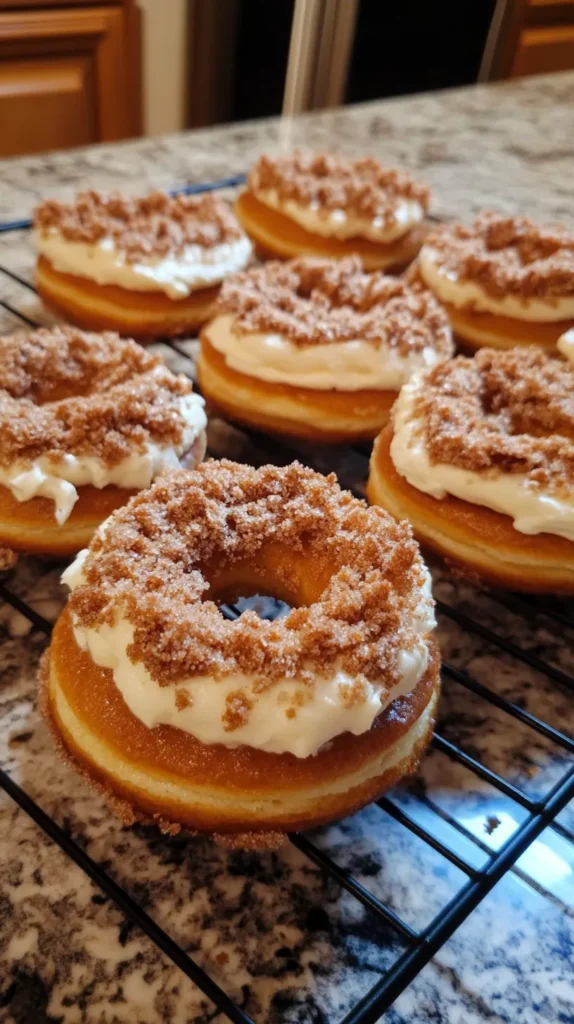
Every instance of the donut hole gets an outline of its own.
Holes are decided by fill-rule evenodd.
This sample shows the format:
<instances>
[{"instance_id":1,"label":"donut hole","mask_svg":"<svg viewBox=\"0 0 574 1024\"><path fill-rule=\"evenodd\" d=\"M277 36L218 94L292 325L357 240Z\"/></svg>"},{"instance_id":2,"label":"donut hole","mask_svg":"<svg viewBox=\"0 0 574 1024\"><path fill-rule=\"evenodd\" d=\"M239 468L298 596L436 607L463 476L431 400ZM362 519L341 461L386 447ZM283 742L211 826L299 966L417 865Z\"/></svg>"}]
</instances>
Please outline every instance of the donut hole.
<instances>
[{"instance_id":1,"label":"donut hole","mask_svg":"<svg viewBox=\"0 0 574 1024\"><path fill-rule=\"evenodd\" d=\"M535 346L523 346L504 350L482 348L471 358L460 356L439 364L425 376L421 410L425 425L426 444L431 461L448 464L463 470L529 474L533 483L551 485L553 491L571 488L574 457L569 441L574 434L574 419L569 399L572 389L572 370L569 364L549 357Z\"/></svg>"},{"instance_id":2,"label":"donut hole","mask_svg":"<svg viewBox=\"0 0 574 1024\"><path fill-rule=\"evenodd\" d=\"M234 608L241 613L245 611L253 611L261 618L269 621L273 621L286 617L292 609L291 605L282 600L278 599L272 595L263 594L259 593L250 596L240 597L234 602Z\"/></svg>"},{"instance_id":3,"label":"donut hole","mask_svg":"<svg viewBox=\"0 0 574 1024\"><path fill-rule=\"evenodd\" d=\"M317 258L298 258L285 263L271 261L224 283L219 304L219 311L236 317L236 326L245 331L286 334L291 342L302 345L353 341L359 338L375 345L388 344L402 352L415 353L430 347L446 357L452 355L453 347L448 318L431 293L425 289L415 288L405 279L365 271L358 254L336 261Z\"/></svg>"},{"instance_id":4,"label":"donut hole","mask_svg":"<svg viewBox=\"0 0 574 1024\"><path fill-rule=\"evenodd\" d=\"M262 614L261 609L268 602L269 606L278 605L288 610L301 606L298 595L289 591L273 580L255 579L249 579L245 578L244 582L237 581L226 583L222 583L215 589L211 586L206 598L219 606L232 606L240 611L253 610L257 612L261 618L277 618L275 614Z\"/></svg>"},{"instance_id":5,"label":"donut hole","mask_svg":"<svg viewBox=\"0 0 574 1024\"><path fill-rule=\"evenodd\" d=\"M191 383L170 373L158 356L146 353L140 345L111 333L89 334L64 325L0 338L0 399L2 407L0 418L0 452L2 467L8 467L21 460L28 463L43 457L61 461L64 456L93 457L109 468L117 467L121 461L143 450L148 440L164 448L171 445L179 451L186 437L186 420L180 399L192 391ZM193 443L202 456L204 438L201 432Z\"/></svg>"},{"instance_id":6,"label":"donut hole","mask_svg":"<svg viewBox=\"0 0 574 1024\"><path fill-rule=\"evenodd\" d=\"M81 386L77 385L73 386L63 384L49 383L46 387L38 390L34 398L34 404L41 406L55 404L71 398L82 397L89 395L90 391L89 385Z\"/></svg>"},{"instance_id":7,"label":"donut hole","mask_svg":"<svg viewBox=\"0 0 574 1024\"><path fill-rule=\"evenodd\" d=\"M91 379L64 380L52 379L46 377L40 380L31 381L28 391L24 396L20 393L20 389L7 387L5 389L13 398L20 399L24 398L32 404L38 407L57 405L67 400L76 398L89 397L98 390Z\"/></svg>"},{"instance_id":8,"label":"donut hole","mask_svg":"<svg viewBox=\"0 0 574 1024\"><path fill-rule=\"evenodd\" d=\"M235 605L242 611L249 609L257 611L261 618L274 618L283 617L293 608L311 605L320 599L333 574L333 565L323 565L316 561L311 563L306 551L295 552L277 544L267 543L254 556L231 563L212 565L201 570L209 585L203 596L203 601L214 601L218 606ZM282 614L261 615L259 609L266 600L270 609L280 606Z\"/></svg>"},{"instance_id":9,"label":"donut hole","mask_svg":"<svg viewBox=\"0 0 574 1024\"><path fill-rule=\"evenodd\" d=\"M3 369L2 390L15 400L26 400L37 406L45 406L77 398L91 398L119 385L124 385L146 373L153 372L160 364L158 357L148 354L134 342L120 339L116 334L87 334L72 327L58 325L53 328L37 330L26 335L16 335L0 338L0 361Z\"/></svg>"}]
</instances>

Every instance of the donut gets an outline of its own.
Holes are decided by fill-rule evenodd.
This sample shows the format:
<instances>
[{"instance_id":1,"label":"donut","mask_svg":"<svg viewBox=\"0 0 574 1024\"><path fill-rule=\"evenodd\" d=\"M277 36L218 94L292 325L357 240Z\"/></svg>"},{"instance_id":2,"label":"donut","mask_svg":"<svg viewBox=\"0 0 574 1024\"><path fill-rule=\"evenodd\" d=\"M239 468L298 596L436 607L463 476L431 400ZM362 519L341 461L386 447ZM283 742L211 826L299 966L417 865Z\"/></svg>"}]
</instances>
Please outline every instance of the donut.
<instances>
[{"instance_id":1,"label":"donut","mask_svg":"<svg viewBox=\"0 0 574 1024\"><path fill-rule=\"evenodd\" d=\"M415 377L402 389L393 411L393 422L378 436L373 449L367 493L370 500L396 516L408 518L419 541L471 577L525 592L574 594L574 367L531 346L508 350L481 349L473 358L459 356Z\"/></svg>"},{"instance_id":2,"label":"donut","mask_svg":"<svg viewBox=\"0 0 574 1024\"><path fill-rule=\"evenodd\" d=\"M397 270L406 267L417 255L428 228L425 217L431 199L428 187L403 170L384 167L373 156L350 160L337 155L297 150L291 154L280 156L262 155L249 172L246 188L236 200L235 212L262 257L287 259L299 256L314 256L339 259L354 253L358 254L367 270Z\"/></svg>"},{"instance_id":3,"label":"donut","mask_svg":"<svg viewBox=\"0 0 574 1024\"><path fill-rule=\"evenodd\" d=\"M115 333L87 334L74 327L59 326L0 338L0 548L44 555L75 554L88 543L98 525L133 494L147 486L162 472L200 461L204 454L206 418L201 397L193 393L189 379L172 374L157 356L146 352L134 341L120 339Z\"/></svg>"},{"instance_id":4,"label":"donut","mask_svg":"<svg viewBox=\"0 0 574 1024\"><path fill-rule=\"evenodd\" d=\"M486 212L479 215L471 226L456 223L443 225L428 235L420 252L418 262L421 276L447 310L455 335L465 349L472 352L484 346L505 350L520 345L534 344L555 355L557 339L574 325L574 232L557 225L538 225L529 219Z\"/></svg>"},{"instance_id":5,"label":"donut","mask_svg":"<svg viewBox=\"0 0 574 1024\"><path fill-rule=\"evenodd\" d=\"M338 261L307 257L285 262L272 261L237 275L224 283L213 320L202 329L197 378L207 399L230 418L248 427L329 443L374 438L387 420L400 387L416 369L433 365L454 353L448 318L428 289L377 272L365 273L357 256Z\"/></svg>"},{"instance_id":6,"label":"donut","mask_svg":"<svg viewBox=\"0 0 574 1024\"><path fill-rule=\"evenodd\" d=\"M195 330L210 317L220 285L226 275L244 268L251 259L252 245L226 203L210 194L170 196L159 191L140 198L91 191L79 193L71 204L48 200L37 206L34 216L34 234L38 257L36 276L37 289L45 304L59 316L86 330L109 330L140 339L176 335Z\"/></svg>"},{"instance_id":7,"label":"donut","mask_svg":"<svg viewBox=\"0 0 574 1024\"><path fill-rule=\"evenodd\" d=\"M158 482L117 511L63 575L72 595L56 626L41 675L43 708L59 747L69 761L106 794L125 821L152 821L171 832L180 828L219 835L264 836L313 826L359 809L416 766L432 731L439 689L439 669L429 577L409 527L341 491L333 475L326 478L300 465L254 468L225 461L208 461L193 472L182 471ZM224 618L217 603L248 593L271 593L293 605L286 618L267 622L248 609L232 622Z\"/></svg>"}]
</instances>

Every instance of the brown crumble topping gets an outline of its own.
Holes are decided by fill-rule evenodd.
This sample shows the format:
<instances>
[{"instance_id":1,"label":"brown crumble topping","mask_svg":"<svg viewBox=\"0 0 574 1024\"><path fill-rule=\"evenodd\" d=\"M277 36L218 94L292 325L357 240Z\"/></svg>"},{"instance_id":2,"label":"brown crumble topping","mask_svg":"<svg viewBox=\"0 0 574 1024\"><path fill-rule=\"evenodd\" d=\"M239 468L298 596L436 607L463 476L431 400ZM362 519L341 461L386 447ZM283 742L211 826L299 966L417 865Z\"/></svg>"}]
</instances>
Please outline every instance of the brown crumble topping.
<instances>
[{"instance_id":1,"label":"brown crumble topping","mask_svg":"<svg viewBox=\"0 0 574 1024\"><path fill-rule=\"evenodd\" d=\"M287 695L287 698L290 703L285 712L286 718L293 719L296 717L298 709L304 706L306 702L306 696L308 696L309 691L305 692L301 689L292 694Z\"/></svg>"},{"instance_id":2,"label":"brown crumble topping","mask_svg":"<svg viewBox=\"0 0 574 1024\"><path fill-rule=\"evenodd\" d=\"M289 155L261 155L248 175L248 187L253 193L275 190L281 200L291 200L305 205L316 204L318 216L327 215L331 210L342 209L356 216L370 219L381 218L384 226L394 226L398 202L406 199L418 201L425 212L430 205L430 191L427 185L417 180L405 170L385 167L374 157L350 159L334 154L297 150Z\"/></svg>"},{"instance_id":3,"label":"brown crumble topping","mask_svg":"<svg viewBox=\"0 0 574 1024\"><path fill-rule=\"evenodd\" d=\"M521 347L505 351L483 348L472 358L460 356L439 365L424 375L424 385L417 403L417 414L423 418L426 444L431 462L448 464L476 472L502 472L528 475L532 484L554 490L571 489L574 482L574 370L567 362L549 357L536 347Z\"/></svg>"},{"instance_id":4,"label":"brown crumble topping","mask_svg":"<svg viewBox=\"0 0 574 1024\"><path fill-rule=\"evenodd\" d=\"M424 244L437 252L441 269L462 279L472 281L496 298L512 295L523 298L548 298L574 295L574 232L556 224L537 224L526 217L515 217L484 211L469 227L459 223L443 225L427 236Z\"/></svg>"},{"instance_id":5,"label":"brown crumble topping","mask_svg":"<svg viewBox=\"0 0 574 1024\"><path fill-rule=\"evenodd\" d=\"M242 850L254 852L269 852L278 850L286 841L286 835L278 831L268 831L266 832L226 833L214 833L211 837L217 846L230 850Z\"/></svg>"},{"instance_id":6,"label":"brown crumble topping","mask_svg":"<svg viewBox=\"0 0 574 1024\"><path fill-rule=\"evenodd\" d=\"M242 689L228 693L226 700L226 709L222 717L225 731L233 731L246 725L249 718L249 711L253 708L253 703Z\"/></svg>"},{"instance_id":7,"label":"brown crumble topping","mask_svg":"<svg viewBox=\"0 0 574 1024\"><path fill-rule=\"evenodd\" d=\"M160 357L149 353L133 341L121 339L114 333L91 334L64 325L25 334L19 333L0 338L0 364L3 370L0 385L0 465L9 466L17 460L31 462L42 455L59 461L64 454L93 455L112 467L132 452L142 450L149 439L163 445L179 445L184 437L185 422L178 408L180 398L193 390L187 377L174 375L164 366Z\"/></svg>"},{"instance_id":8,"label":"brown crumble topping","mask_svg":"<svg viewBox=\"0 0 574 1024\"><path fill-rule=\"evenodd\" d=\"M341 260L329 260L307 257L284 262L273 261L235 275L224 282L217 304L217 312L234 314L234 330L245 333L269 331L279 333L300 346L329 344L357 339L369 341L374 346L387 345L404 355L431 347L447 358L454 351L448 317L432 293L417 280L409 281L378 272L364 273L359 256L352 256Z\"/></svg>"},{"instance_id":9,"label":"brown crumble topping","mask_svg":"<svg viewBox=\"0 0 574 1024\"><path fill-rule=\"evenodd\" d=\"M81 626L95 628L124 615L134 626L134 640L127 652L133 663L143 663L154 679L164 686L204 674L217 678L243 673L271 685L296 678L303 700L310 696L316 674L336 665L351 675L375 681L385 693L399 680L398 653L416 642L411 623L414 608L418 608L426 572L408 523L396 523L383 509L368 506L340 489L333 474L326 478L296 463L283 468L267 466L257 469L223 460L204 463L194 472L176 472L135 497L114 515L104 536L93 538L83 569L85 581L70 597L71 612ZM329 566L331 577L316 603L291 610L287 617L268 622L247 609L234 621L225 620L214 602L202 599L208 587L209 566L230 564L247 559L256 565L269 543L309 557L309 563ZM243 724L251 707L242 690L230 694L225 717L230 731ZM358 689L348 699L358 699Z\"/></svg>"},{"instance_id":10,"label":"brown crumble topping","mask_svg":"<svg viewBox=\"0 0 574 1024\"><path fill-rule=\"evenodd\" d=\"M176 708L180 711L182 711L189 707L193 704L193 700L188 690L181 688L177 688L175 696L175 700Z\"/></svg>"},{"instance_id":11,"label":"brown crumble topping","mask_svg":"<svg viewBox=\"0 0 574 1024\"><path fill-rule=\"evenodd\" d=\"M42 235L54 232L71 241L95 244L105 238L112 238L127 260L132 263L142 259L181 253L186 246L197 244L208 247L235 240L243 236L243 231L227 203L211 194L170 196L162 192L154 192L144 197L125 197L116 192L108 195L94 191L85 191L78 194L71 204L48 199L35 208L33 225Z\"/></svg>"}]
</instances>

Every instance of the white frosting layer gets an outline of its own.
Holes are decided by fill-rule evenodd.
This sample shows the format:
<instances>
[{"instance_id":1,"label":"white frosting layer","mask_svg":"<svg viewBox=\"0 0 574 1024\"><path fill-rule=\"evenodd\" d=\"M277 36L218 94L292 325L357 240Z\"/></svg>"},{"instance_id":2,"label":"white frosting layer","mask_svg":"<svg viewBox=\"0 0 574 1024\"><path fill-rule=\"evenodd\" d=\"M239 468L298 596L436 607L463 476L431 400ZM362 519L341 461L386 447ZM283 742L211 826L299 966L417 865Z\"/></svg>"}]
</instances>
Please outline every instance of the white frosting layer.
<instances>
[{"instance_id":1,"label":"white frosting layer","mask_svg":"<svg viewBox=\"0 0 574 1024\"><path fill-rule=\"evenodd\" d=\"M557 341L557 347L560 353L570 362L574 364L574 329L571 329L563 334Z\"/></svg>"},{"instance_id":2,"label":"white frosting layer","mask_svg":"<svg viewBox=\"0 0 574 1024\"><path fill-rule=\"evenodd\" d=\"M431 463L426 447L423 421L416 415L415 404L425 385L418 374L402 389L393 409L394 433L390 449L391 458L397 471L416 489L440 499L449 494L474 504L484 506L511 517L515 530L530 535L548 532L574 541L574 494L556 496L543 489L533 486L526 475L496 472L478 473L443 463Z\"/></svg>"},{"instance_id":3,"label":"white frosting layer","mask_svg":"<svg viewBox=\"0 0 574 1024\"><path fill-rule=\"evenodd\" d=\"M224 355L226 363L233 369L252 377L267 381L320 390L337 390L345 392L367 389L382 390L399 390L415 371L433 366L441 359L432 347L405 356L389 345L381 344L379 348L362 339L308 346L298 346L282 335L258 333L238 334L233 331L233 316L221 314L205 330L208 338L215 349Z\"/></svg>"},{"instance_id":4,"label":"white frosting layer","mask_svg":"<svg viewBox=\"0 0 574 1024\"><path fill-rule=\"evenodd\" d=\"M132 713L150 729L161 724L168 724L189 733L205 744L219 743L231 748L243 745L273 753L289 752L298 757L312 756L327 742L346 731L357 735L368 731L377 715L393 700L413 690L426 670L430 656L425 638L435 625L429 578L427 578L414 625L415 633L419 638L413 648L402 652L400 658L401 681L382 702L378 687L368 682L366 700L349 708L345 706L345 688L354 680L340 668L317 678L314 688L309 689L294 679L284 679L261 693L254 691L256 677L235 674L218 680L207 676L194 677L171 686L162 686L153 680L143 664L130 661L127 650L133 638L133 626L120 616L113 626L101 626L96 629L74 625L75 640L97 665L112 669L115 683ZM225 730L222 718L226 709L226 696L240 688L254 703L246 724L230 732ZM83 582L82 566L87 553L82 551L61 578L73 590ZM294 718L286 716L286 709L295 693L303 695L304 701ZM179 711L176 705L176 692L185 690L191 699L190 705Z\"/></svg>"},{"instance_id":5,"label":"white frosting layer","mask_svg":"<svg viewBox=\"0 0 574 1024\"><path fill-rule=\"evenodd\" d=\"M418 201L409 199L398 199L393 223L389 224L381 217L370 219L349 214L344 209L326 210L321 212L318 202L305 205L290 199L281 199L275 189L255 191L256 198L268 206L289 217L308 231L326 237L336 238L342 240L358 237L376 242L389 243L403 236L424 217L424 210Z\"/></svg>"},{"instance_id":6,"label":"white frosting layer","mask_svg":"<svg viewBox=\"0 0 574 1024\"><path fill-rule=\"evenodd\" d=\"M148 441L142 451L136 451L111 467L95 456L64 453L58 460L44 455L30 462L17 462L6 468L0 467L0 485L7 487L18 501L24 502L38 496L49 498L55 502L55 518L59 525L63 524L68 518L78 497L77 486L92 485L100 489L112 484L127 489L141 490L150 485L153 479L168 469L180 468L179 457L189 449L207 423L203 399L194 392L179 398L178 409L186 424L181 444L177 446L164 446Z\"/></svg>"},{"instance_id":7,"label":"white frosting layer","mask_svg":"<svg viewBox=\"0 0 574 1024\"><path fill-rule=\"evenodd\" d=\"M456 274L449 271L440 266L438 254L430 245L423 245L419 257L420 271L425 282L439 299L454 306L530 322L555 322L574 318L574 296L527 299L511 295L500 298L492 296L475 282L459 279Z\"/></svg>"},{"instance_id":8,"label":"white frosting layer","mask_svg":"<svg viewBox=\"0 0 574 1024\"><path fill-rule=\"evenodd\" d=\"M36 232L35 241L39 253L45 257L57 271L83 277L102 285L115 285L133 291L163 291L170 299L183 299L193 291L220 283L225 277L244 268L251 258L252 246L247 235L232 241L209 247L196 244L187 246L182 254L143 259L135 263L126 262L125 253L116 248L113 238L104 238L96 244L72 241L62 237L56 230L45 233Z\"/></svg>"}]
</instances>

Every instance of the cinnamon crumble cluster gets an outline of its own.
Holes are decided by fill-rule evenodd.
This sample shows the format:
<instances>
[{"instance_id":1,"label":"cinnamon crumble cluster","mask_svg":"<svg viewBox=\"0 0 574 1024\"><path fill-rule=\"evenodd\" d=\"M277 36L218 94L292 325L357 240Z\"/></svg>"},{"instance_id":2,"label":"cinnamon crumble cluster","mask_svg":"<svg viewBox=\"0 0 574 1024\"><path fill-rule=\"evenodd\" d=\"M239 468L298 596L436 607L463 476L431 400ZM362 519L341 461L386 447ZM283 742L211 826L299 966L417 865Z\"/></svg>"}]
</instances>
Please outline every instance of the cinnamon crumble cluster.
<instances>
[{"instance_id":1,"label":"cinnamon crumble cluster","mask_svg":"<svg viewBox=\"0 0 574 1024\"><path fill-rule=\"evenodd\" d=\"M413 614L421 601L425 570L408 523L397 523L381 508L371 508L340 489L333 474L327 478L296 463L283 468L267 466L258 469L225 461L203 463L195 472L177 472L134 498L111 519L105 535L93 538L83 570L85 582L74 590L69 603L78 624L89 628L114 623L118 614L127 618L134 627L134 641L127 653L134 663L142 662L156 681L169 686L198 675L218 677L244 673L256 677L258 692L286 678L296 678L302 687L312 687L315 678L335 664L354 676L360 689L366 677L388 690L399 680L399 653L415 643ZM224 619L214 601L205 599L211 574L246 559L265 575L267 546L285 551L285 585L294 588L289 552L295 552L308 558L308 571L328 580L319 599L313 605L294 608L285 618L269 622L246 610L235 622ZM230 731L243 724L250 711L242 690L230 694L224 723Z\"/></svg>"},{"instance_id":2,"label":"cinnamon crumble cluster","mask_svg":"<svg viewBox=\"0 0 574 1024\"><path fill-rule=\"evenodd\" d=\"M384 226L392 226L395 222L397 203L405 199L416 200L426 212L430 203L430 189L405 171L386 167L373 157L346 159L338 155L297 150L290 155L262 155L254 165L248 177L248 187L254 194L271 190L276 192L281 200L291 200L304 205L316 205L318 215L342 208L349 214L368 219L381 218Z\"/></svg>"},{"instance_id":3,"label":"cinnamon crumble cluster","mask_svg":"<svg viewBox=\"0 0 574 1024\"><path fill-rule=\"evenodd\" d=\"M549 357L534 347L522 347L504 351L481 349L471 358L460 356L437 366L424 376L424 388L417 404L417 412L424 420L425 442L431 463L444 463L475 472L496 472L528 475L533 484L555 491L571 489L574 484L574 371L569 364Z\"/></svg>"},{"instance_id":4,"label":"cinnamon crumble cluster","mask_svg":"<svg viewBox=\"0 0 574 1024\"><path fill-rule=\"evenodd\" d=\"M25 334L20 333L0 338L0 465L9 466L16 461L30 462L43 455L59 460L66 454L96 456L109 466L116 464L132 452L141 451L150 438L160 444L179 444L186 426L178 407L179 398L193 391L188 378L173 375L156 355L145 352L142 347L113 333L91 334L64 325Z\"/></svg>"},{"instance_id":5,"label":"cinnamon crumble cluster","mask_svg":"<svg viewBox=\"0 0 574 1024\"><path fill-rule=\"evenodd\" d=\"M441 269L461 279L473 281L494 297L512 295L524 298L548 298L574 295L574 232L558 225L538 225L526 217L515 217L484 211L469 227L459 223L443 225L427 236L424 244L438 253Z\"/></svg>"},{"instance_id":6,"label":"cinnamon crumble cluster","mask_svg":"<svg viewBox=\"0 0 574 1024\"><path fill-rule=\"evenodd\" d=\"M42 234L54 232L70 241L96 244L104 239L112 239L129 264L139 260L181 254L186 246L197 244L208 247L242 238L242 230L227 203L211 194L173 196L157 191L143 197L126 197L116 193L108 195L95 191L78 193L73 203L63 203L53 200L46 200L37 207L34 213L34 227Z\"/></svg>"},{"instance_id":7,"label":"cinnamon crumble cluster","mask_svg":"<svg viewBox=\"0 0 574 1024\"><path fill-rule=\"evenodd\" d=\"M377 347L384 344L404 355L430 347L447 357L454 352L448 316L430 291L416 282L409 283L404 279L388 276L380 272L364 273L359 257L352 256L339 261L305 257L286 262L274 261L233 276L224 282L217 304L217 312L234 314L234 330L242 333L277 332L299 346L311 346L356 340L368 341Z\"/></svg>"}]
</instances>

